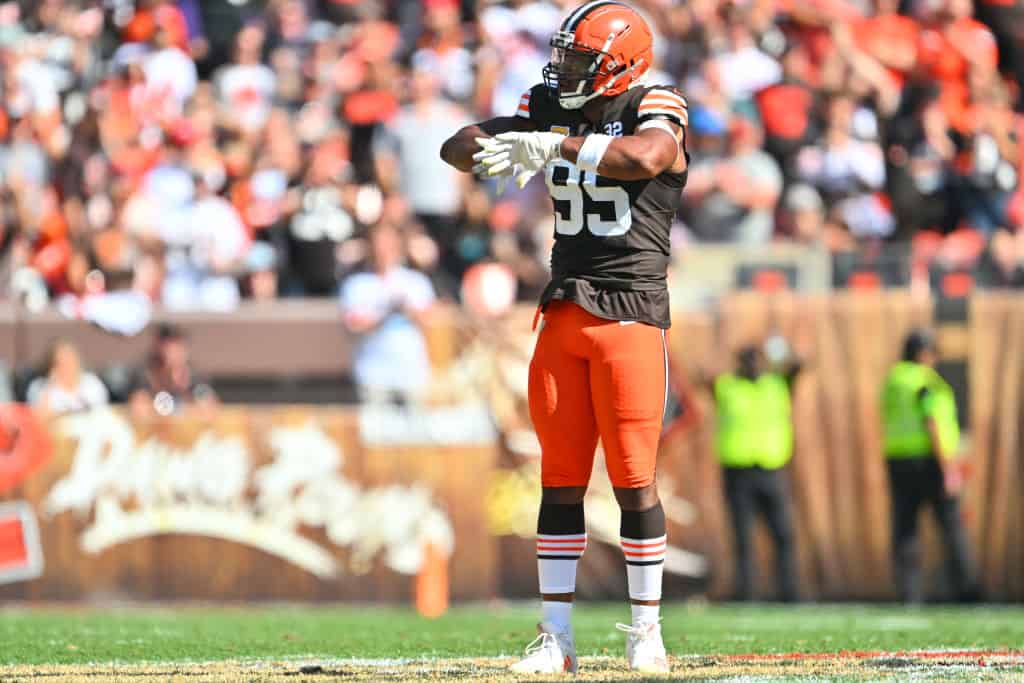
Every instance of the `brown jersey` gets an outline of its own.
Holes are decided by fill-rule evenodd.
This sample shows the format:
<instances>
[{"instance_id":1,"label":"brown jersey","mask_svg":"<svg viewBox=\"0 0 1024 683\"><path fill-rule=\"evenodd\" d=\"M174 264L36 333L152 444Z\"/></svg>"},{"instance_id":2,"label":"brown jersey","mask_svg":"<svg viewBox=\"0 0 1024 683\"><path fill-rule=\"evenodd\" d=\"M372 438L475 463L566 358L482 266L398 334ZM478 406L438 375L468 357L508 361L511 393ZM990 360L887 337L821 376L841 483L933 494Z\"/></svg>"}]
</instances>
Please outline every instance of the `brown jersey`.
<instances>
[{"instance_id":1,"label":"brown jersey","mask_svg":"<svg viewBox=\"0 0 1024 683\"><path fill-rule=\"evenodd\" d=\"M611 179L578 169L576 165L561 159L547 166L546 179L555 211L555 243L551 259L552 279L541 297L542 306L555 299L571 300L597 317L622 321L638 321L666 329L671 325L666 277L670 254L670 226L678 207L687 173L664 172L652 179L629 181ZM599 124L594 126L577 110L562 109L555 94L544 85L538 85L522 96L517 115L529 119L540 130L580 136L592 132L616 136L636 134L646 122L662 119L686 128L686 102L675 88L656 86L636 87L607 101Z\"/></svg>"}]
</instances>

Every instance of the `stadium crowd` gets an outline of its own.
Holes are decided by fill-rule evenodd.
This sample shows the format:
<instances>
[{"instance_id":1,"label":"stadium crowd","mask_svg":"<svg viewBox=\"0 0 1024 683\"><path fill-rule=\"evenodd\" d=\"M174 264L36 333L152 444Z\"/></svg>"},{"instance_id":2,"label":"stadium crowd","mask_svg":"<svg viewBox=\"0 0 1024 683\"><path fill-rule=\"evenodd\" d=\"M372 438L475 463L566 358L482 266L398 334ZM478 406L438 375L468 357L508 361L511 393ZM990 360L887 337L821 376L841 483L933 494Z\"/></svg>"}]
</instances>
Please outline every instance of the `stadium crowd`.
<instances>
[{"instance_id":1,"label":"stadium crowd","mask_svg":"<svg viewBox=\"0 0 1024 683\"><path fill-rule=\"evenodd\" d=\"M231 310L242 297L335 296L372 253L367 233L374 225L399 230L407 266L427 275L439 295L455 296L467 267L487 259L505 263L517 274L519 298L531 300L544 284L552 223L542 182L498 198L493 187L457 173L438 160L438 148L448 133L469 120L514 113L520 94L538 81L551 33L575 0L490 3L467 0L24 0L0 2L0 297L20 296L39 306L52 297L131 289L174 310ZM982 266L990 285L1024 286L1024 201L1019 190L1024 8L1019 0L833 0L637 0L657 31L655 81L679 86L689 99L690 178L673 238L677 246L706 241L754 245L786 239L841 252L898 241L919 244L929 253Z\"/></svg>"}]
</instances>

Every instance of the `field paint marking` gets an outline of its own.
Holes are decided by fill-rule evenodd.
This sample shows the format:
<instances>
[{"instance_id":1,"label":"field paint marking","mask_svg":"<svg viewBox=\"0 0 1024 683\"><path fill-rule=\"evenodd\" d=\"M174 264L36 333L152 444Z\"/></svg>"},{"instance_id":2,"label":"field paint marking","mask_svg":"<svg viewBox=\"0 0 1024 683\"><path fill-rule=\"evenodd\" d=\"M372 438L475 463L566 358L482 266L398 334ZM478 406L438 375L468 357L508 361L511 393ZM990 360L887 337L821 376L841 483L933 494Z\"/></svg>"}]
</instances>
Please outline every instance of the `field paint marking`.
<instances>
[{"instance_id":1,"label":"field paint marking","mask_svg":"<svg viewBox=\"0 0 1024 683\"><path fill-rule=\"evenodd\" d=\"M307 656L265 659L249 658L202 663L160 662L149 665L133 664L22 665L0 668L0 679L41 683L45 680L91 680L97 683L127 683L131 681L184 681L229 683L280 683L345 679L355 683L379 683L382 679L399 683L420 683L424 680L463 682L514 683L523 679L509 670L510 657L343 658ZM672 673L656 680L709 680L758 683L765 680L810 683L833 683L839 681L959 681L964 682L1020 680L1024 669L1024 652L972 650L953 650L912 653L916 658L890 653L862 651L834 653L718 656L710 655L685 655L672 658ZM628 671L622 658L603 655L581 658L580 683L637 680L635 673Z\"/></svg>"},{"instance_id":2,"label":"field paint marking","mask_svg":"<svg viewBox=\"0 0 1024 683\"><path fill-rule=\"evenodd\" d=\"M726 654L702 653L670 654L672 659L684 661L714 659L735 662L769 662L789 660L811 660L899 658L928 660L989 658L1024 663L1024 650L989 650L952 649L946 650L883 651L879 650L846 650L828 653L800 653ZM180 660L113 662L92 662L81 664L85 666L135 666L186 665L195 666L214 665L233 662L240 665L257 665L270 663L307 664L338 666L343 665L379 668L446 662L455 663L469 663L481 661L513 661L518 659L518 655L502 655L471 657L435 657L385 658L319 657L315 655L292 655L269 658L249 657L225 660ZM622 660L621 656L607 655L580 655L581 660L598 663ZM34 665L11 665L30 667Z\"/></svg>"},{"instance_id":3,"label":"field paint marking","mask_svg":"<svg viewBox=\"0 0 1024 683\"><path fill-rule=\"evenodd\" d=\"M787 653L708 655L685 655L678 658L684 659L688 657L711 657L731 661L754 662L758 661L799 660L822 660L847 658L858 659L892 658L923 659L957 659L986 658L1014 660L1024 663L1024 651L1016 650L985 650L956 649L952 650L890 651L872 651L858 650L829 653L801 653L797 652Z\"/></svg>"}]
</instances>

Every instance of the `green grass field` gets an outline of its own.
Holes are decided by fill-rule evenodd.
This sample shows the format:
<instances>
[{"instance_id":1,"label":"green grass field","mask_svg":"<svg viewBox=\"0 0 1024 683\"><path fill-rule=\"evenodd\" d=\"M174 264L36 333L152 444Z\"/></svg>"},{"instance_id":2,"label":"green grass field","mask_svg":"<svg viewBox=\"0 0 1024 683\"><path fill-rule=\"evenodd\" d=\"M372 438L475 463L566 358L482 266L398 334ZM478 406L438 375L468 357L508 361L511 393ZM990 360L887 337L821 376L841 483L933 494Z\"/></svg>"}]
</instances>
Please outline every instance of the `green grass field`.
<instances>
[{"instance_id":1,"label":"green grass field","mask_svg":"<svg viewBox=\"0 0 1024 683\"><path fill-rule=\"evenodd\" d=\"M279 674L293 680L372 674L367 680L404 680L409 664L353 660L405 660L449 662L432 676L499 678L508 661L492 658L517 655L531 636L538 615L532 606L460 606L438 620L424 620L408 610L376 607L143 608L112 609L8 608L0 612L0 680L29 680L56 672L74 678L87 670L120 671L128 681L134 671L166 671L167 679L206 672L215 680L271 680ZM898 607L854 606L768 606L730 607L677 604L666 608L663 623L667 647L674 660L674 677L710 679L740 675L759 680L798 680L805 676L835 680L863 680L861 674L871 672L870 680L894 676L903 681L911 666L922 669L914 677L928 679L933 669L945 680L955 679L1024 680L1024 660L1011 653L1024 647L1024 609L998 607L905 609ZM575 622L580 655L592 658L591 672L602 680L627 675L619 670L624 640L613 624L628 619L628 608L622 604L578 607ZM233 668L198 668L190 672L188 663L210 663L221 661L239 663ZM991 655L1006 659L974 670L973 665ZM915 651L950 651L939 655L898 655ZM850 664L844 669L827 669L840 661ZM488 658L477 666L470 664L471 658ZM259 662L276 663L271 668L260 668ZM301 668L321 664L322 671Z\"/></svg>"}]
</instances>

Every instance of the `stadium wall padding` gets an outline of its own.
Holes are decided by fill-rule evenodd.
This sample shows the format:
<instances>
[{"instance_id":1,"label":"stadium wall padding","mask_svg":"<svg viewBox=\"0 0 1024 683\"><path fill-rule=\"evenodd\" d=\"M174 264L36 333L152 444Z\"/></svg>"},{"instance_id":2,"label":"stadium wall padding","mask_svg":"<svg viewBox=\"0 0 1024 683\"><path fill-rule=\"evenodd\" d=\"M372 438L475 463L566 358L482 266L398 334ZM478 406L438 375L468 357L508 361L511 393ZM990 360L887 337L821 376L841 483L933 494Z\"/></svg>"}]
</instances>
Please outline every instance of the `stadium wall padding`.
<instances>
[{"instance_id":1,"label":"stadium wall padding","mask_svg":"<svg viewBox=\"0 0 1024 683\"><path fill-rule=\"evenodd\" d=\"M358 407L225 407L215 414L142 420L117 411L113 422L81 416L49 423L54 452L43 467L27 473L0 498L30 501L39 520L45 569L41 578L0 585L0 599L48 600L147 599L409 601L416 569L416 552L402 554L411 544L446 543L446 523L454 539L449 575L454 600L532 595L535 567L531 539L537 496L537 460L511 447L511 432L521 428L524 402L513 381L494 370L479 393L496 413L494 436L454 445L459 433L441 430L433 443L410 443L414 431L444 421L425 407L406 435L367 444ZM932 300L909 291L809 295L733 293L712 312L677 313L669 339L672 363L684 375L727 368L735 348L775 332L786 335L808 360L794 388L796 453L788 469L793 491L802 589L807 598L826 600L886 600L894 598L889 553L889 492L880 446L879 391L885 371L896 360L906 331L932 321ZM970 462L964 512L987 599L1013 601L1024 599L1024 466L1021 425L1024 420L1024 296L987 292L972 297L965 330L940 330L940 352L968 362L968 424L964 446ZM670 543L707 561L706 575L673 574L666 577L666 595L725 597L732 583L732 539L713 447L714 408L707 392L690 388L692 407L701 418L662 440L659 475L679 513L670 521ZM588 501L592 542L580 570L580 593L586 597L623 598L626 584L618 549L599 537L615 526L615 511L600 467ZM431 338L454 368L472 352L477 360L465 366L482 373L481 356L506 354L515 339L530 339L525 308L509 321L472 326L451 315L442 319L460 329L434 330ZM242 541L167 532L128 537L114 528L128 524L117 514L152 511L151 530L203 523L186 516L160 521L161 511L172 516L191 506L210 510L209 527L216 531L218 515L236 514L253 523ZM83 455L80 435L90 430L131 440L121 451L159 463L161 475L125 466L93 481L73 468ZM925 559L932 596L946 595L940 538L930 517L925 522ZM758 529L759 595L773 596L772 551L765 529ZM212 465L223 451L235 454L235 468ZM319 565L317 547L332 558L331 572ZM467 419L465 433L486 434L486 428ZM213 480L245 479L219 492ZM455 400L460 391L441 391L437 401ZM107 463L113 446L108 444L95 456ZM339 459L330 474L329 453L333 446ZM303 474L314 460L322 476ZM431 523L418 526L406 507ZM352 497L352 508L337 507L344 496ZM311 541L315 548L293 543L297 536ZM101 514L108 527L95 533ZM61 480L74 484L55 494ZM119 474L131 480L119 489ZM269 538L283 529L291 536Z\"/></svg>"}]
</instances>

